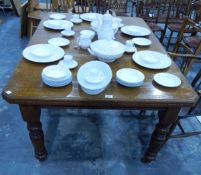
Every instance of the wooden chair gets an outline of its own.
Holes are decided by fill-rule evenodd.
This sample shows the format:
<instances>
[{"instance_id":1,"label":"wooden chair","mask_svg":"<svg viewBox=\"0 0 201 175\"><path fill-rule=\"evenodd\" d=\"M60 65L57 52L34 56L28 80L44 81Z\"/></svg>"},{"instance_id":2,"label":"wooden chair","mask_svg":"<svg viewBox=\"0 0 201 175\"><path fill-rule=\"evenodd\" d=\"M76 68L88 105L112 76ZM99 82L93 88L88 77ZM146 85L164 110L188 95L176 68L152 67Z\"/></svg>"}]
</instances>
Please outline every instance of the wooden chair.
<instances>
[{"instance_id":1,"label":"wooden chair","mask_svg":"<svg viewBox=\"0 0 201 175\"><path fill-rule=\"evenodd\" d=\"M193 11L194 4L193 4L191 0L186 1L182 0L178 0L174 2L171 8L171 15L167 21L167 28L170 32L170 35L168 36L168 40L166 48L168 51L171 41L172 37L174 33L178 33L180 30L182 26L183 20L184 22L185 17L188 17L192 19L194 19L197 17L192 18L196 12L197 13L198 13L197 8L196 6L196 10ZM200 5L199 9L201 7Z\"/></svg>"},{"instance_id":2,"label":"wooden chair","mask_svg":"<svg viewBox=\"0 0 201 175\"><path fill-rule=\"evenodd\" d=\"M28 36L30 37L32 36L34 31L38 25L40 21L44 15L47 11L62 12L68 12L69 9L71 9L71 7L74 1L70 0L51 0L50 2L47 0L45 5L39 5L41 4L37 1L39 0L28 0ZM45 8L42 9L39 9L40 6Z\"/></svg>"},{"instance_id":3,"label":"wooden chair","mask_svg":"<svg viewBox=\"0 0 201 175\"><path fill-rule=\"evenodd\" d=\"M105 13L108 9L112 14L114 16L130 16L129 12L128 11L128 0L99 0L95 1L95 3L97 8L97 12L100 13Z\"/></svg>"},{"instance_id":4,"label":"wooden chair","mask_svg":"<svg viewBox=\"0 0 201 175\"><path fill-rule=\"evenodd\" d=\"M137 4L136 11L136 16L143 18L147 23L151 30L155 33L160 32L160 40L162 43L165 33L166 27L167 26L163 27L159 24L166 24L169 16L170 10L171 5L173 0L159 0L161 1L155 0L150 0L148 1L141 1Z\"/></svg>"},{"instance_id":5,"label":"wooden chair","mask_svg":"<svg viewBox=\"0 0 201 175\"><path fill-rule=\"evenodd\" d=\"M198 66L198 71L194 79L192 80L191 85L197 90L199 97L199 99L197 103L198 104L201 98L200 87L201 72L201 40L195 48L190 48L184 41L185 36L184 36L186 28L194 32L201 34L201 26L200 26L196 23L190 19L186 18L180 30L173 52L169 52L170 56L175 60L178 59L182 59L183 61L180 68L184 75L187 75L190 70L191 66L192 68L192 64L194 61L194 64L199 64L200 66ZM182 133L175 135L170 136L175 138L179 137L185 137L194 135L201 134L201 131L199 131L185 132L185 131L180 121L183 119L196 116L197 115L193 114L193 110L196 108L194 107L190 109L189 109L186 115L180 115L177 120L174 126L171 129L173 130L178 125ZM184 48L186 52L180 53L179 54L179 50L182 45L183 50Z\"/></svg>"}]
</instances>

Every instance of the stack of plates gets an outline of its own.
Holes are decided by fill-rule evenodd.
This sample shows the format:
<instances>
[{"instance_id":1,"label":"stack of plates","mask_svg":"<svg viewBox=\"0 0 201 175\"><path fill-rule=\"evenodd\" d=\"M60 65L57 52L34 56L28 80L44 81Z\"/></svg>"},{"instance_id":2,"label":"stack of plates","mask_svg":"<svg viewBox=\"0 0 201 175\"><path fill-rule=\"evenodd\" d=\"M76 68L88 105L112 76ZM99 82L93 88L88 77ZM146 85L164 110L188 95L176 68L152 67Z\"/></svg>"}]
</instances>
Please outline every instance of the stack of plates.
<instances>
[{"instance_id":1,"label":"stack of plates","mask_svg":"<svg viewBox=\"0 0 201 175\"><path fill-rule=\"evenodd\" d=\"M67 69L63 69L61 66L55 65L50 65L52 66L48 66L44 68L41 75L42 79L43 82L47 85L53 87L61 87L69 84L72 80L72 76L71 72Z\"/></svg>"},{"instance_id":2,"label":"stack of plates","mask_svg":"<svg viewBox=\"0 0 201 175\"><path fill-rule=\"evenodd\" d=\"M110 82L112 78L112 71L110 67L106 63L99 61L90 61L81 66L79 70L78 69L77 78L78 82L80 85L82 90L86 93L90 95L95 95L100 93L104 91Z\"/></svg>"},{"instance_id":3,"label":"stack of plates","mask_svg":"<svg viewBox=\"0 0 201 175\"><path fill-rule=\"evenodd\" d=\"M125 68L118 70L116 73L116 81L122 85L126 86L127 87L134 87L141 86L143 83L144 82L144 78L145 78L143 73L135 69L129 68Z\"/></svg>"}]
</instances>

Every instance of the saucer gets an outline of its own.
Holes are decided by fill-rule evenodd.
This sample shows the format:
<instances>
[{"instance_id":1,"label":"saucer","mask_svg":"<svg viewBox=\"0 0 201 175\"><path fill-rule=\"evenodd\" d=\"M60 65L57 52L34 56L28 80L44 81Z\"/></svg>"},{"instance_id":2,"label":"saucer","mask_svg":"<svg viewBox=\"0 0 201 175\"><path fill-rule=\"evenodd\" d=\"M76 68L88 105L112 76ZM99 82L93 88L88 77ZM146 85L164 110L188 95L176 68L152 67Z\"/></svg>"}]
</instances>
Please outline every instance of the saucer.
<instances>
[{"instance_id":1,"label":"saucer","mask_svg":"<svg viewBox=\"0 0 201 175\"><path fill-rule=\"evenodd\" d=\"M78 62L74 60L67 62L63 61L65 60L60 60L62 61L59 61L58 65L59 65L66 68L71 69L73 69L78 66Z\"/></svg>"},{"instance_id":2,"label":"saucer","mask_svg":"<svg viewBox=\"0 0 201 175\"><path fill-rule=\"evenodd\" d=\"M135 38L132 40L134 44L141 46L148 46L152 44L152 41L146 38L140 37L139 38Z\"/></svg>"},{"instance_id":3,"label":"saucer","mask_svg":"<svg viewBox=\"0 0 201 175\"><path fill-rule=\"evenodd\" d=\"M64 30L62 31L61 32L62 35L67 37L74 36L75 35L75 31L72 30L67 32Z\"/></svg>"},{"instance_id":4,"label":"saucer","mask_svg":"<svg viewBox=\"0 0 201 175\"><path fill-rule=\"evenodd\" d=\"M180 86L181 82L180 78L177 76L173 74L167 73L157 73L159 74L155 74L154 77L154 81L158 84L162 86L171 88Z\"/></svg>"},{"instance_id":5,"label":"saucer","mask_svg":"<svg viewBox=\"0 0 201 175\"><path fill-rule=\"evenodd\" d=\"M125 47L125 52L130 53L132 53L137 52L137 48L135 47Z\"/></svg>"},{"instance_id":6,"label":"saucer","mask_svg":"<svg viewBox=\"0 0 201 175\"><path fill-rule=\"evenodd\" d=\"M76 24L82 23L83 20L79 18L72 18L70 21Z\"/></svg>"},{"instance_id":7,"label":"saucer","mask_svg":"<svg viewBox=\"0 0 201 175\"><path fill-rule=\"evenodd\" d=\"M55 46L66 46L70 44L70 41L67 39L59 37L55 37L57 38L52 38L48 40L48 43Z\"/></svg>"}]
</instances>

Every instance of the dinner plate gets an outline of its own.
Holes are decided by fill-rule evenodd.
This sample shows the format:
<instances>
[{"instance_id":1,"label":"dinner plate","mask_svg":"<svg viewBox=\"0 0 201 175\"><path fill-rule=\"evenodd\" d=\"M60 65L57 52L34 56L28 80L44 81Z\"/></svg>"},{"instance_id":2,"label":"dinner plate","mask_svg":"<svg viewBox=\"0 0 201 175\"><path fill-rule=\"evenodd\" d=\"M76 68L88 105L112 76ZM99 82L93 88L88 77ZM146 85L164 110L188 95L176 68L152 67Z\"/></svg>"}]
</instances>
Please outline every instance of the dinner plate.
<instances>
[{"instance_id":1,"label":"dinner plate","mask_svg":"<svg viewBox=\"0 0 201 175\"><path fill-rule=\"evenodd\" d=\"M127 87L137 87L142 85L144 81L144 77L145 78L143 73L135 69L129 68L121 68L123 69L119 69L116 73L116 81L122 85L126 86Z\"/></svg>"},{"instance_id":2,"label":"dinner plate","mask_svg":"<svg viewBox=\"0 0 201 175\"><path fill-rule=\"evenodd\" d=\"M74 36L75 35L75 31L72 30L68 31L65 30L61 31L61 33L62 35L67 37Z\"/></svg>"},{"instance_id":3,"label":"dinner plate","mask_svg":"<svg viewBox=\"0 0 201 175\"><path fill-rule=\"evenodd\" d=\"M22 54L24 58L30 61L38 63L47 63L56 61L60 59L64 56L64 50L61 48L57 46L55 46L48 44L35 44L37 45L32 45L24 49ZM45 53L40 54L40 52L44 52Z\"/></svg>"},{"instance_id":4,"label":"dinner plate","mask_svg":"<svg viewBox=\"0 0 201 175\"><path fill-rule=\"evenodd\" d=\"M166 87L171 87L169 88L173 87L177 87L180 86L181 82L180 78L177 76L173 74L167 73L157 73L159 74L155 74L154 77L154 81L160 85Z\"/></svg>"},{"instance_id":5,"label":"dinner plate","mask_svg":"<svg viewBox=\"0 0 201 175\"><path fill-rule=\"evenodd\" d=\"M59 37L55 37L57 38L52 38L48 40L48 43L55 46L62 46L60 47L65 46L69 45L70 41L67 39Z\"/></svg>"},{"instance_id":6,"label":"dinner plate","mask_svg":"<svg viewBox=\"0 0 201 175\"><path fill-rule=\"evenodd\" d=\"M46 20L45 22L44 20L43 26L50 29L57 30L64 30L66 28L71 28L73 25L73 23L69 21L65 20Z\"/></svg>"},{"instance_id":7,"label":"dinner plate","mask_svg":"<svg viewBox=\"0 0 201 175\"><path fill-rule=\"evenodd\" d=\"M155 51L151 51L145 50L147 51L140 51L133 54L132 58L134 62L143 67L151 69L163 69L168 68L171 64L171 60L169 56L165 54L160 53Z\"/></svg>"},{"instance_id":8,"label":"dinner plate","mask_svg":"<svg viewBox=\"0 0 201 175\"><path fill-rule=\"evenodd\" d=\"M147 46L151 45L152 42L150 42L152 41L146 38L138 37L140 38L135 38L132 40L134 44L141 46Z\"/></svg>"},{"instance_id":9,"label":"dinner plate","mask_svg":"<svg viewBox=\"0 0 201 175\"><path fill-rule=\"evenodd\" d=\"M80 15L80 18L86 21L91 22L97 19L97 16L103 16L101 14L95 13L84 13Z\"/></svg>"},{"instance_id":10,"label":"dinner plate","mask_svg":"<svg viewBox=\"0 0 201 175\"><path fill-rule=\"evenodd\" d=\"M64 14L60 13L52 13L54 14L50 14L49 18L50 16L51 19L60 20L67 18L66 17Z\"/></svg>"},{"instance_id":11,"label":"dinner plate","mask_svg":"<svg viewBox=\"0 0 201 175\"><path fill-rule=\"evenodd\" d=\"M121 32L128 35L135 36L147 36L151 34L151 31L148 29L143 27L137 26L124 26L121 28Z\"/></svg>"}]
</instances>

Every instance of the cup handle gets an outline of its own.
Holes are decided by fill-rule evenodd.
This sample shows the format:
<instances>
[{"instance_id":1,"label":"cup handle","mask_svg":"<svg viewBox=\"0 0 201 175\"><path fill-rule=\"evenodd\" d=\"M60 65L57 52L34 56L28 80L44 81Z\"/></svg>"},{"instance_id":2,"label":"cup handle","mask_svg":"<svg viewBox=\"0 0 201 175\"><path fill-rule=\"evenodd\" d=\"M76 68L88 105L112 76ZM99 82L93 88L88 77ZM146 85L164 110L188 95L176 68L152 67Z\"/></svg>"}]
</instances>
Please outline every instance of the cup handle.
<instances>
[{"instance_id":1,"label":"cup handle","mask_svg":"<svg viewBox=\"0 0 201 175\"><path fill-rule=\"evenodd\" d=\"M89 47L88 49L89 53L93 56L95 56L95 54Z\"/></svg>"}]
</instances>

